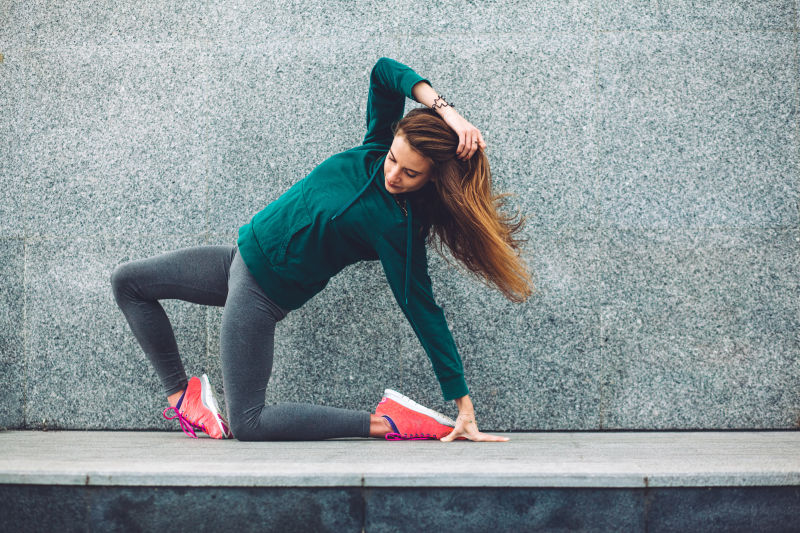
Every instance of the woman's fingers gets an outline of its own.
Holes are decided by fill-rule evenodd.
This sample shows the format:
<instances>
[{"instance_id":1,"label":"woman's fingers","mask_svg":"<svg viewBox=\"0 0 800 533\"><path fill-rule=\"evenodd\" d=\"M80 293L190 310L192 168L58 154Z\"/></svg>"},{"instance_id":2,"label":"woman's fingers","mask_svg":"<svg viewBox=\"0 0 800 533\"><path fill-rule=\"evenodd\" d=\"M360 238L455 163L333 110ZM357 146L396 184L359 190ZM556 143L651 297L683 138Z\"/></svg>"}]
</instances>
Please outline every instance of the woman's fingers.
<instances>
[{"instance_id":1,"label":"woman's fingers","mask_svg":"<svg viewBox=\"0 0 800 533\"><path fill-rule=\"evenodd\" d=\"M504 442L509 441L509 438L505 437L488 434L480 432L471 433L454 431L439 440L445 442L450 442L460 437L464 437L471 441L478 442Z\"/></svg>"},{"instance_id":2,"label":"woman's fingers","mask_svg":"<svg viewBox=\"0 0 800 533\"><path fill-rule=\"evenodd\" d=\"M459 132L459 143L457 149L457 156L461 157L466 144L465 135L463 132Z\"/></svg>"},{"instance_id":3,"label":"woman's fingers","mask_svg":"<svg viewBox=\"0 0 800 533\"><path fill-rule=\"evenodd\" d=\"M506 437L496 436L481 432L474 428L474 430L466 432L465 437L472 441L493 442L504 442L510 440Z\"/></svg>"},{"instance_id":4,"label":"woman's fingers","mask_svg":"<svg viewBox=\"0 0 800 533\"><path fill-rule=\"evenodd\" d=\"M460 437L464 437L469 440L477 442L504 442L509 441L510 438L492 435L478 431L477 426L474 422L467 424L463 424L459 421L453 431L439 440L443 442L450 442Z\"/></svg>"},{"instance_id":5,"label":"woman's fingers","mask_svg":"<svg viewBox=\"0 0 800 533\"><path fill-rule=\"evenodd\" d=\"M463 137L465 139L463 148L461 142L462 137L459 133L459 148L457 151L457 155L463 160L469 159L476 153L479 148L485 148L486 145L479 131L475 127Z\"/></svg>"},{"instance_id":6,"label":"woman's fingers","mask_svg":"<svg viewBox=\"0 0 800 533\"><path fill-rule=\"evenodd\" d=\"M466 423L460 419L458 419L455 428L447 435L440 440L444 442L449 442L454 440L459 437L469 438L469 434L471 433L469 426L471 425ZM474 430L477 431L477 425Z\"/></svg>"},{"instance_id":7,"label":"woman's fingers","mask_svg":"<svg viewBox=\"0 0 800 533\"><path fill-rule=\"evenodd\" d=\"M441 438L440 441L445 442L450 442L459 437L462 436L466 437L466 434L461 430L458 427L452 431L447 435Z\"/></svg>"},{"instance_id":8,"label":"woman's fingers","mask_svg":"<svg viewBox=\"0 0 800 533\"><path fill-rule=\"evenodd\" d=\"M470 158L474 155L478 148L478 145L479 141L477 135L475 135L472 140L470 152L468 158Z\"/></svg>"},{"instance_id":9,"label":"woman's fingers","mask_svg":"<svg viewBox=\"0 0 800 533\"><path fill-rule=\"evenodd\" d=\"M469 130L465 136L466 140L466 144L462 159L467 160L473 155L474 151L474 130Z\"/></svg>"},{"instance_id":10,"label":"woman's fingers","mask_svg":"<svg viewBox=\"0 0 800 533\"><path fill-rule=\"evenodd\" d=\"M486 148L486 145L479 130L454 110L444 117L445 121L458 136L458 143L455 156L462 160L467 160L471 158L479 148Z\"/></svg>"},{"instance_id":11,"label":"woman's fingers","mask_svg":"<svg viewBox=\"0 0 800 533\"><path fill-rule=\"evenodd\" d=\"M479 432L475 438L471 438L471 440L479 441L494 442L504 442L509 441L510 438L493 435L488 434Z\"/></svg>"}]
</instances>

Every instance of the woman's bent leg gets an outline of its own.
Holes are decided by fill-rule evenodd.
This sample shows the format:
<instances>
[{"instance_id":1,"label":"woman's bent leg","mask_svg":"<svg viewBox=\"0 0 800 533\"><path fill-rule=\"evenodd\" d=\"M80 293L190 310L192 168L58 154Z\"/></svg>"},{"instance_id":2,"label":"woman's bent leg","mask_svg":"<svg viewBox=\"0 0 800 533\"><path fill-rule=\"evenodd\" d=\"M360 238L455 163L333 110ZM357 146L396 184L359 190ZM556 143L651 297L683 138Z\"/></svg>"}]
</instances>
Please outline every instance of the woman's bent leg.
<instances>
[{"instance_id":1,"label":"woman's bent leg","mask_svg":"<svg viewBox=\"0 0 800 533\"><path fill-rule=\"evenodd\" d=\"M240 440L316 440L341 437L369 437L370 412L299 403L287 403L265 406L266 388L272 369L275 324L286 316L287 312L268 298L252 276L240 256L236 253L231 268L228 298L223 312L220 345L227 416L234 437Z\"/></svg>"},{"instance_id":2,"label":"woman's bent leg","mask_svg":"<svg viewBox=\"0 0 800 533\"><path fill-rule=\"evenodd\" d=\"M181 361L172 326L158 299L178 299L205 305L224 306L227 297L229 270L237 246L218 246L212 245L184 248L148 258L128 262L118 265L112 273L111 280L114 296L138 342L153 365L168 397L187 386L187 377Z\"/></svg>"}]
</instances>

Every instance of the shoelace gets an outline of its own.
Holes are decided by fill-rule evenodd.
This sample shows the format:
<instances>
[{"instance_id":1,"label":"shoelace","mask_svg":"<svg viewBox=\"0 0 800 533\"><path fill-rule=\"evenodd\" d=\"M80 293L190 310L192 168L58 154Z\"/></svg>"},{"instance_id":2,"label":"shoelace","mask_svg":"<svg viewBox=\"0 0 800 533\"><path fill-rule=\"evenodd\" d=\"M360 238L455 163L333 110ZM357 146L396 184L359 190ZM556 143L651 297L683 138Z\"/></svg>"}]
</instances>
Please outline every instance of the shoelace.
<instances>
[{"instance_id":1,"label":"shoelace","mask_svg":"<svg viewBox=\"0 0 800 533\"><path fill-rule=\"evenodd\" d=\"M404 434L393 432L385 434L385 440L397 441L398 440L427 440L434 439L439 440L435 435L425 433L415 434Z\"/></svg>"},{"instance_id":2,"label":"shoelace","mask_svg":"<svg viewBox=\"0 0 800 533\"><path fill-rule=\"evenodd\" d=\"M182 415L176 407L167 407L162 414L167 420L173 420L177 418L184 433L193 438L199 438L195 433L194 429L199 429L205 432L205 426L202 424L199 425L195 424L190 420ZM168 410L172 410L175 412L175 416L168 417L166 414Z\"/></svg>"}]
</instances>

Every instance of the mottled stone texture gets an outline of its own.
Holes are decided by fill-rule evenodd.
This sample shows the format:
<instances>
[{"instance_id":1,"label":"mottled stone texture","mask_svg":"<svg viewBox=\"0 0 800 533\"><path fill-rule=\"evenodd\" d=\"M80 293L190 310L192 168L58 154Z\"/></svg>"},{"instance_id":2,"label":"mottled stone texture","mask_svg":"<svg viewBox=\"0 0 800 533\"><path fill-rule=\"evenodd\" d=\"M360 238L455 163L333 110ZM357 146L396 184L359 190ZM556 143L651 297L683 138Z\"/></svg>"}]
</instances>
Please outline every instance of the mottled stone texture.
<instances>
[{"instance_id":1,"label":"mottled stone texture","mask_svg":"<svg viewBox=\"0 0 800 533\"><path fill-rule=\"evenodd\" d=\"M23 285L24 243L23 239L14 239L0 238L0 427L23 427L26 383L26 363L24 349L24 292Z\"/></svg>"},{"instance_id":2,"label":"mottled stone texture","mask_svg":"<svg viewBox=\"0 0 800 533\"><path fill-rule=\"evenodd\" d=\"M2 283L0 318L0 427L176 428L160 418L161 387L113 299L109 277L116 264L183 246L236 243L237 228L327 157L361 142L370 68L381 55L412 65L484 133L497 191L514 193L508 207L527 216L525 257L533 274L537 292L524 304L513 304L428 249L431 278L461 354L483 430L793 428L800 423L800 176L798 125L798 10L796 1L740 2L453 2L288 2L221 1L63 2L0 0L0 248ZM267 402L303 401L371 410L387 386L452 415L455 405L443 401L429 362L388 288L379 263L348 266L323 292L277 325L274 373L267 387ZM189 373L208 372L224 403L219 361L220 309L165 300Z\"/></svg>"}]
</instances>

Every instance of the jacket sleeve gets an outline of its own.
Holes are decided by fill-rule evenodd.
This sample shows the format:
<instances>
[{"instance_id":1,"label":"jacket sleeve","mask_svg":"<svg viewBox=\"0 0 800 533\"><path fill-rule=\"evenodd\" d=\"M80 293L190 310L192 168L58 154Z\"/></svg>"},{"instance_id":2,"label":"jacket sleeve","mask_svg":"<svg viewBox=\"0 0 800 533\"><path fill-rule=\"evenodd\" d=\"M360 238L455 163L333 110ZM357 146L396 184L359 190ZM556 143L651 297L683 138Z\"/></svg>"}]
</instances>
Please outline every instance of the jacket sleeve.
<instances>
[{"instance_id":1,"label":"jacket sleeve","mask_svg":"<svg viewBox=\"0 0 800 533\"><path fill-rule=\"evenodd\" d=\"M411 274L409 286L408 305L404 304L405 239L398 233L394 239L389 234L377 238L375 247L390 286L397 302L413 329L430 360L446 401L461 397L470 393L464 378L462 362L449 329L441 307L436 304L432 291L431 281L427 271L427 256L424 242L421 238L414 241Z\"/></svg>"},{"instance_id":2,"label":"jacket sleeve","mask_svg":"<svg viewBox=\"0 0 800 533\"><path fill-rule=\"evenodd\" d=\"M412 89L415 84L421 81L430 82L422 77L409 67L390 58L382 57L376 63L371 72L366 114L366 122L367 130L362 144L377 142L385 144L391 144L393 136L392 131L392 124L400 120L403 115L406 97L413 100Z\"/></svg>"}]
</instances>

